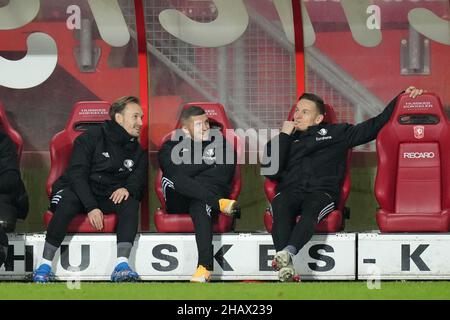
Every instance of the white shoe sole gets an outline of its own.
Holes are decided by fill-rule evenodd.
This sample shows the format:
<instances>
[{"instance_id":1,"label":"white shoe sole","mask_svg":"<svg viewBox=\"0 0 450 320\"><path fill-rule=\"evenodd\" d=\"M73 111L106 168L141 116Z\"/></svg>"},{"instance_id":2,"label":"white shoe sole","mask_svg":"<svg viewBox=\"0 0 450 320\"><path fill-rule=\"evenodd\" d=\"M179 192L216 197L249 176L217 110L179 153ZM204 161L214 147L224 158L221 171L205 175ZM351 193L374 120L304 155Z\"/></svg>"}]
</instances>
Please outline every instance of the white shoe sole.
<instances>
[{"instance_id":1,"label":"white shoe sole","mask_svg":"<svg viewBox=\"0 0 450 320\"><path fill-rule=\"evenodd\" d=\"M293 282L293 278L295 274L295 270L291 267L284 267L280 269L278 273L278 277L280 282Z\"/></svg>"},{"instance_id":2,"label":"white shoe sole","mask_svg":"<svg viewBox=\"0 0 450 320\"><path fill-rule=\"evenodd\" d=\"M200 277L202 278L192 278L191 277L190 282L195 283L206 283L210 281L208 280L204 277Z\"/></svg>"}]
</instances>

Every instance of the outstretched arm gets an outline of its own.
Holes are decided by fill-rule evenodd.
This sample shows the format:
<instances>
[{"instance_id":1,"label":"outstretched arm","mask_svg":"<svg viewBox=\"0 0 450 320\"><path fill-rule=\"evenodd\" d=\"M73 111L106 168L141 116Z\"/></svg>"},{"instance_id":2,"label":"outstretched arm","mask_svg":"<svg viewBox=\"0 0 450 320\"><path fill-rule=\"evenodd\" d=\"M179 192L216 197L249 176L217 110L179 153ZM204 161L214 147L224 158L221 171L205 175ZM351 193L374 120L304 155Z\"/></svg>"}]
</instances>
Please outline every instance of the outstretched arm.
<instances>
[{"instance_id":1,"label":"outstretched arm","mask_svg":"<svg viewBox=\"0 0 450 320\"><path fill-rule=\"evenodd\" d=\"M387 106L382 113L375 117L374 117L356 125L348 125L346 131L345 138L348 143L349 147L353 147L367 143L373 140L377 137L378 133L381 129L389 120L394 110L398 97L402 93L407 93L411 98L415 98L420 95L425 91L414 87L415 86L410 86L404 91L403 91L392 100Z\"/></svg>"}]
</instances>

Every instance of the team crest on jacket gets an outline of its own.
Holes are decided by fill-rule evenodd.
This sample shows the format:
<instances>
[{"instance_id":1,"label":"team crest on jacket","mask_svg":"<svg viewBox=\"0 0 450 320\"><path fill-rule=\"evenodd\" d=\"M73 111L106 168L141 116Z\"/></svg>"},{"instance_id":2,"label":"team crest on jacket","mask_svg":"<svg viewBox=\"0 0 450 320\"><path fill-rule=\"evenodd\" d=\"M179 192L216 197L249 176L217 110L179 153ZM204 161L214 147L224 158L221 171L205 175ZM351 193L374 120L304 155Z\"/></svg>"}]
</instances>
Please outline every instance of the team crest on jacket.
<instances>
[{"instance_id":1,"label":"team crest on jacket","mask_svg":"<svg viewBox=\"0 0 450 320\"><path fill-rule=\"evenodd\" d=\"M132 171L132 168L134 164L134 161L130 159L126 159L125 161L124 159L123 165L130 171Z\"/></svg>"},{"instance_id":2,"label":"team crest on jacket","mask_svg":"<svg viewBox=\"0 0 450 320\"><path fill-rule=\"evenodd\" d=\"M424 138L424 128L425 130L424 126L414 126L414 136L416 139L420 139Z\"/></svg>"},{"instance_id":3,"label":"team crest on jacket","mask_svg":"<svg viewBox=\"0 0 450 320\"><path fill-rule=\"evenodd\" d=\"M215 151L212 147L211 149L206 149L204 152L204 154L203 159L205 160L214 161L215 159Z\"/></svg>"},{"instance_id":4,"label":"team crest on jacket","mask_svg":"<svg viewBox=\"0 0 450 320\"><path fill-rule=\"evenodd\" d=\"M318 133L319 135L324 136L329 132L324 128L323 128L319 130Z\"/></svg>"}]
</instances>

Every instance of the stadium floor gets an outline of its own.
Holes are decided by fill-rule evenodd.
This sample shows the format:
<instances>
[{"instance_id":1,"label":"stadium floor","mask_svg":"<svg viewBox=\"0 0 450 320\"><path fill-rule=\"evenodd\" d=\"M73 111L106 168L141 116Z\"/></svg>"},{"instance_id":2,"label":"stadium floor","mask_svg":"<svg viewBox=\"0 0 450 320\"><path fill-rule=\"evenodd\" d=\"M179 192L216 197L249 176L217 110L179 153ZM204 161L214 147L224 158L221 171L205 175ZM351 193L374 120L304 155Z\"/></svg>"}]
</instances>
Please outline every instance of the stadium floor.
<instances>
[{"instance_id":1,"label":"stadium floor","mask_svg":"<svg viewBox=\"0 0 450 320\"><path fill-rule=\"evenodd\" d=\"M82 282L79 289L72 288L78 284L69 285L65 282L45 284L40 284L13 282L0 282L0 300L19 299L45 300L50 299L62 300L79 299L92 299L167 300L248 300L259 299L263 300L292 299L310 300L323 299L343 299L347 300L362 299L450 299L450 281L384 281L380 283L380 289L368 289L367 282L363 281L356 282L304 282L300 283L254 282L214 282L207 284L194 284L183 282L155 282L115 284L103 282Z\"/></svg>"}]
</instances>

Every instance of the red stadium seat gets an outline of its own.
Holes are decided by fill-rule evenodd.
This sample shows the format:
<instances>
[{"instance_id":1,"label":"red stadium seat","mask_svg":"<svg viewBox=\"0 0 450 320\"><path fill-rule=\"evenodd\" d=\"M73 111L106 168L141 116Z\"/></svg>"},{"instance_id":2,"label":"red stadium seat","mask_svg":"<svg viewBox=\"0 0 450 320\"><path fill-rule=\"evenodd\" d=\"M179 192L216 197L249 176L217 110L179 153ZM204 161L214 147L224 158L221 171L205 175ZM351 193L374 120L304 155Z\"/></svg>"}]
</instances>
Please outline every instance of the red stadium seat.
<instances>
[{"instance_id":1,"label":"red stadium seat","mask_svg":"<svg viewBox=\"0 0 450 320\"><path fill-rule=\"evenodd\" d=\"M11 125L9 121L4 108L1 102L0 103L0 125L3 129L5 133L7 133L14 143L16 144L18 157L19 157L19 161L21 160L23 147L23 140L21 136Z\"/></svg>"},{"instance_id":2,"label":"red stadium seat","mask_svg":"<svg viewBox=\"0 0 450 320\"><path fill-rule=\"evenodd\" d=\"M381 232L448 232L450 224L450 124L447 120L440 100L435 94L427 93L412 100L406 93L399 97L393 116L380 132L377 139L378 167L375 185L375 195L380 206L376 215L376 219Z\"/></svg>"},{"instance_id":3,"label":"red stadium seat","mask_svg":"<svg viewBox=\"0 0 450 320\"><path fill-rule=\"evenodd\" d=\"M50 196L52 191L51 189L54 182L62 175L68 164L70 159L74 140L89 126L101 124L106 120L110 120L109 113L110 104L103 101L94 101L92 102L80 102L76 103L64 130L56 134L52 139L50 145L51 167L46 186L48 196ZM114 213L105 213L104 218L104 226L103 230L99 231L92 227L85 213L79 213L72 221L69 225L67 232L72 233L96 233L101 232L108 233L114 232L117 224L117 215ZM47 228L53 216L52 211L47 211L44 215L44 223Z\"/></svg>"},{"instance_id":4,"label":"red stadium seat","mask_svg":"<svg viewBox=\"0 0 450 320\"><path fill-rule=\"evenodd\" d=\"M182 214L167 214L165 207L165 202L161 185L162 171L158 169L155 180L155 187L156 193L161 203L162 207L157 209L154 216L155 225L158 232L177 233L194 233L194 226L191 217L188 213ZM205 111L210 121L211 127L215 125L220 126L223 132L227 129L232 129L231 125L222 105L218 103L198 102L200 103L189 103L183 106L183 110L193 105L202 107ZM234 226L234 218L223 214L218 215L213 218L217 219L213 223L213 232L218 233L230 232ZM232 184L230 199L235 199L239 196L241 185L240 167L237 164ZM239 147L237 136L228 134L226 137L234 146L239 158L241 151ZM170 138L171 133L162 139L161 146L165 140ZM180 128L182 125L178 122L175 128Z\"/></svg>"},{"instance_id":5,"label":"red stadium seat","mask_svg":"<svg viewBox=\"0 0 450 320\"><path fill-rule=\"evenodd\" d=\"M338 203L337 209L330 213L316 225L316 232L323 233L331 233L340 231L344 229L345 221L345 215L347 215L349 209L345 207L345 203L349 195L351 186L350 173L349 169L351 160L351 150L349 150L347 156L347 161L345 177L341 189L339 204ZM269 202L272 202L274 195L275 197L277 182L266 178L264 185L265 194ZM272 230L273 218L272 213L268 207L264 214L264 223L267 230L270 234ZM324 121L328 123L336 123L337 119L333 108L330 105L326 105L326 113ZM287 120L293 120L296 106L294 106L291 110ZM301 213L297 217L297 223L301 218Z\"/></svg>"}]
</instances>

